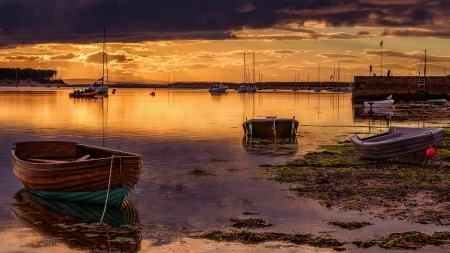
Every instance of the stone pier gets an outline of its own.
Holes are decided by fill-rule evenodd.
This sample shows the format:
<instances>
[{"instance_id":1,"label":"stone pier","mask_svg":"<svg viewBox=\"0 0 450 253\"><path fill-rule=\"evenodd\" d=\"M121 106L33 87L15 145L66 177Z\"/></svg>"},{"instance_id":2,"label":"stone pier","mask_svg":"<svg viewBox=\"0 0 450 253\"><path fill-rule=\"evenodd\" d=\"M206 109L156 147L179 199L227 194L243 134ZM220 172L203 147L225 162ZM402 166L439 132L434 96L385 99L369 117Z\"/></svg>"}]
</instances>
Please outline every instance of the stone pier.
<instances>
[{"instance_id":1,"label":"stone pier","mask_svg":"<svg viewBox=\"0 0 450 253\"><path fill-rule=\"evenodd\" d=\"M450 75L448 76L426 76L424 90L421 91L419 87L420 77L416 76L355 76L354 81L353 100L374 100L385 99L388 95L393 95L393 99L397 101L403 100L404 101L409 101L411 100L418 101L430 99L443 98L450 100Z\"/></svg>"}]
</instances>

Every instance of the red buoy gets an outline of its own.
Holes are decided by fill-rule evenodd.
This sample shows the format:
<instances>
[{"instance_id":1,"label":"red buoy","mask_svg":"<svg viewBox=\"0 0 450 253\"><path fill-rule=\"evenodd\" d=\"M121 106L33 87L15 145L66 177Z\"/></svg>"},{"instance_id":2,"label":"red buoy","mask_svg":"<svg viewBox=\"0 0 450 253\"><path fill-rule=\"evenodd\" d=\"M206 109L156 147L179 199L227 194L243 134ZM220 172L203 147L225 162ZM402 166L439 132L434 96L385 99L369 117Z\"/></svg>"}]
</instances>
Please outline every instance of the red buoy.
<instances>
[{"instance_id":1,"label":"red buoy","mask_svg":"<svg viewBox=\"0 0 450 253\"><path fill-rule=\"evenodd\" d=\"M429 157L434 157L436 154L436 149L430 146L426 151L426 155Z\"/></svg>"}]
</instances>

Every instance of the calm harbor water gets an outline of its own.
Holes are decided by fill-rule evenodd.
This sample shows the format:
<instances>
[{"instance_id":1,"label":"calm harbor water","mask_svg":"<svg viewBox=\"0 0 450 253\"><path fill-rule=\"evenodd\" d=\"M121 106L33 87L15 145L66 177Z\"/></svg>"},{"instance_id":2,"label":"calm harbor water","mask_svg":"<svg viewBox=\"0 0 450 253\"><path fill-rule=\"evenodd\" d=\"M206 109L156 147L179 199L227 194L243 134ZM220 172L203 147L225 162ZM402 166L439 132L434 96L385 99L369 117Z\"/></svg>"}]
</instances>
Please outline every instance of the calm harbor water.
<instances>
[{"instance_id":1,"label":"calm harbor water","mask_svg":"<svg viewBox=\"0 0 450 253\"><path fill-rule=\"evenodd\" d=\"M23 187L13 174L9 156L14 143L33 140L67 140L142 154L144 163L140 183L129 199L139 216L139 222L142 227L142 238L139 252L237 252L331 252L332 250L272 243L261 245L245 245L234 243L218 243L207 240L188 238L195 231L232 230L230 218L263 218L275 226L257 231L292 233L318 233L327 231L339 240L346 241L377 235L416 230L428 233L450 229L431 225L411 224L406 221L379 220L372 215L328 209L313 201L301 200L286 189L290 186L262 179L262 173L257 166L264 164L278 164L316 149L321 145L347 140L354 133L377 133L385 130L388 124L408 125L443 126L448 124L449 120L425 122L418 117L414 122L389 122L385 119L358 119L349 93L317 93L305 91L265 91L254 94L240 94L234 91L219 95L211 94L204 90L136 89L118 89L116 94L110 94L108 98L90 99L74 99L67 97L71 89L19 87L0 87L0 226L1 252L43 252L54 251L61 252L84 251L80 242L61 239L59 234L47 234L29 224L40 224L44 222L31 215L19 216L14 203L15 196ZM262 116L294 117L300 121L297 138L291 142L279 143L244 140L241 124L245 119ZM328 221L368 221L376 224L354 231L349 231L328 225ZM196 169L205 171L207 175L198 176L191 173ZM243 212L254 212L255 216L244 216ZM362 251L348 245L350 252ZM429 251L439 251L433 247L428 247ZM362 252L377 252L370 249ZM156 96L150 96L150 92L155 92Z\"/></svg>"}]
</instances>

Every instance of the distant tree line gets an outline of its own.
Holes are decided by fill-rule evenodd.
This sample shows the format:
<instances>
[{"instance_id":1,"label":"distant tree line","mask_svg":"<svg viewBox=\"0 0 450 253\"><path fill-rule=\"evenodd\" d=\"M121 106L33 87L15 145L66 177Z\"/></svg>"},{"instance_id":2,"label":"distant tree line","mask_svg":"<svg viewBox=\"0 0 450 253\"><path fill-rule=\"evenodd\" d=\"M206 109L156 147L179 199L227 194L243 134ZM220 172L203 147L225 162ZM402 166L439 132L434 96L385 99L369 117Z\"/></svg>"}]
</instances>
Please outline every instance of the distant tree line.
<instances>
[{"instance_id":1,"label":"distant tree line","mask_svg":"<svg viewBox=\"0 0 450 253\"><path fill-rule=\"evenodd\" d=\"M0 79L21 80L28 80L37 82L42 83L59 83L64 84L64 81L61 79L56 79L57 74L57 70L46 70L27 68L22 69L18 68L0 68Z\"/></svg>"}]
</instances>

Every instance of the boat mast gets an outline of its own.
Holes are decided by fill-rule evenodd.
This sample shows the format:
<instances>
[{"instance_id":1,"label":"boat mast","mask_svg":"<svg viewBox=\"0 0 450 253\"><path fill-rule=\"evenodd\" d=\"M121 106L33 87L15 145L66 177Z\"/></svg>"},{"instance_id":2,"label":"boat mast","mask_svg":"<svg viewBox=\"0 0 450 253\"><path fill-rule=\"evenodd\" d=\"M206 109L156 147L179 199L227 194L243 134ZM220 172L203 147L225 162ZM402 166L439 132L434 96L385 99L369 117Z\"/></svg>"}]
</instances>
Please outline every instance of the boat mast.
<instances>
[{"instance_id":1,"label":"boat mast","mask_svg":"<svg viewBox=\"0 0 450 253\"><path fill-rule=\"evenodd\" d=\"M244 52L244 85L246 82L247 77L246 74L246 70L247 72L246 68L245 55L245 50Z\"/></svg>"},{"instance_id":2,"label":"boat mast","mask_svg":"<svg viewBox=\"0 0 450 253\"><path fill-rule=\"evenodd\" d=\"M255 61L254 50L253 53L253 69L252 84L256 83L255 82Z\"/></svg>"},{"instance_id":3,"label":"boat mast","mask_svg":"<svg viewBox=\"0 0 450 253\"><path fill-rule=\"evenodd\" d=\"M106 39L106 35L105 26L104 28L104 34L103 49L102 65L102 86L104 82L105 62L105 47Z\"/></svg>"}]
</instances>

